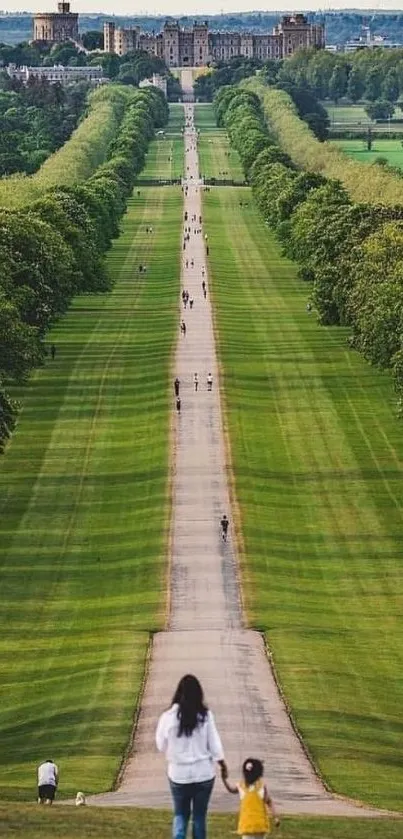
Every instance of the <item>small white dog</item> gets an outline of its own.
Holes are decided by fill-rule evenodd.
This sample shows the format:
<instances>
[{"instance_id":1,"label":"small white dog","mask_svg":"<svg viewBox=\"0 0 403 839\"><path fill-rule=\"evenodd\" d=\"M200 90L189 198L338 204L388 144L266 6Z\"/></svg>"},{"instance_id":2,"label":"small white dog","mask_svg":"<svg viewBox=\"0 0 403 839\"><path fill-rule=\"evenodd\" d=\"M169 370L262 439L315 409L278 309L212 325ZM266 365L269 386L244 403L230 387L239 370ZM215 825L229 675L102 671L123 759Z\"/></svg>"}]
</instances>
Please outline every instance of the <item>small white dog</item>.
<instances>
[{"instance_id":1,"label":"small white dog","mask_svg":"<svg viewBox=\"0 0 403 839\"><path fill-rule=\"evenodd\" d=\"M84 793L79 791L76 795L75 804L77 806L84 806L86 805L86 801Z\"/></svg>"}]
</instances>

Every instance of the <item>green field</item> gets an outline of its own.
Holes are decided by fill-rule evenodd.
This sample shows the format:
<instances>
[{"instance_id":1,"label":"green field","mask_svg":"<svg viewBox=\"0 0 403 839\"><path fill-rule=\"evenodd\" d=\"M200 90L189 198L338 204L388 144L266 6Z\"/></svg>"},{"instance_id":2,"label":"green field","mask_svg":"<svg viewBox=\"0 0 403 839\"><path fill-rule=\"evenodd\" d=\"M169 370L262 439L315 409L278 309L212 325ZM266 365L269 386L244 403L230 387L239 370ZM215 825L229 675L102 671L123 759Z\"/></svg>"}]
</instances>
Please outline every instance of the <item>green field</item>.
<instances>
[{"instance_id":1,"label":"green field","mask_svg":"<svg viewBox=\"0 0 403 839\"><path fill-rule=\"evenodd\" d=\"M366 113L363 105L334 105L326 101L327 102L322 102L328 113L332 126L346 127L350 124L355 125L359 124L363 126L371 125L372 121Z\"/></svg>"},{"instance_id":2,"label":"green field","mask_svg":"<svg viewBox=\"0 0 403 839\"><path fill-rule=\"evenodd\" d=\"M146 164L141 173L140 179L159 179L163 180L180 179L183 174L184 161L183 144L183 139L178 137L168 137L153 140L150 144L146 160Z\"/></svg>"},{"instance_id":3,"label":"green field","mask_svg":"<svg viewBox=\"0 0 403 839\"><path fill-rule=\"evenodd\" d=\"M207 178L215 177L240 181L244 181L244 174L238 153L231 147L226 132L216 127L213 107L209 104L204 105L200 104L195 106L195 125L201 132L198 145L199 151L199 162L201 174Z\"/></svg>"},{"instance_id":4,"label":"green field","mask_svg":"<svg viewBox=\"0 0 403 839\"><path fill-rule=\"evenodd\" d=\"M169 105L169 120L164 136L151 141L146 158L146 164L140 175L140 179L158 179L165 180L179 179L183 176L184 166L184 145L181 131L184 125L184 110L182 104L174 103Z\"/></svg>"},{"instance_id":5,"label":"green field","mask_svg":"<svg viewBox=\"0 0 403 839\"><path fill-rule=\"evenodd\" d=\"M205 196L203 213L210 243L210 272L217 327L227 419L244 548L243 575L247 609L251 624L265 632L287 697L299 729L318 767L336 792L399 810L403 776L401 752L403 689L403 632L401 618L403 599L403 523L401 497L403 442L401 423L396 419L394 394L388 376L371 368L362 358L347 349L345 329L320 328L305 307L310 288L296 279L296 267L281 256L280 248L249 199L248 207L238 205L246 189L215 188Z\"/></svg>"},{"instance_id":6,"label":"green field","mask_svg":"<svg viewBox=\"0 0 403 839\"><path fill-rule=\"evenodd\" d=\"M147 189L130 201L121 232L106 261L116 282L110 294L79 297L48 338L57 346L56 359L37 372L22 393L23 410L13 439L0 463L0 587L2 593L0 655L0 796L15 799L33 798L37 760L53 755L63 766L63 795L75 793L85 777L87 790L101 791L111 787L127 743L143 674L150 630L164 626L165 555L169 510L168 480L170 403L168 384L172 349L176 335L182 197L179 187ZM147 266L146 277L138 275L139 262ZM154 233L146 235L145 224L152 224Z\"/></svg>"},{"instance_id":7,"label":"green field","mask_svg":"<svg viewBox=\"0 0 403 839\"><path fill-rule=\"evenodd\" d=\"M12 807L0 803L0 835L7 838L22 836L26 839L130 839L166 839L170 832L171 815L164 811L127 808L82 808L66 807L40 808L35 806L19 805ZM271 835L277 839L400 839L403 835L403 822L397 820L286 818L281 821L281 825ZM211 814L208 819L209 835L212 839L227 839L234 836L237 822L236 816Z\"/></svg>"},{"instance_id":8,"label":"green field","mask_svg":"<svg viewBox=\"0 0 403 839\"><path fill-rule=\"evenodd\" d=\"M378 139L374 137L371 151L368 153L366 140L333 140L332 142L345 152L348 156L358 161L371 163L375 162L378 157L386 158L389 164L393 166L403 168L403 148L401 140L391 139Z\"/></svg>"}]
</instances>

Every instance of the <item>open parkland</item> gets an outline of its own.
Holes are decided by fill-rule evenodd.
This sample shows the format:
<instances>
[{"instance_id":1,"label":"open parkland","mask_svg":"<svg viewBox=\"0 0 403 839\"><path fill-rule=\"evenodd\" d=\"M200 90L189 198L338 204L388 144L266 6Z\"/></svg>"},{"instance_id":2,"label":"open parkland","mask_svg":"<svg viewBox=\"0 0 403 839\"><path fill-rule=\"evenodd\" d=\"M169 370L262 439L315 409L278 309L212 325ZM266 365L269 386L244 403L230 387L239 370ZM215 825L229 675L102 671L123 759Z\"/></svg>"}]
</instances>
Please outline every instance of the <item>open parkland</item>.
<instances>
[{"instance_id":1,"label":"open parkland","mask_svg":"<svg viewBox=\"0 0 403 839\"><path fill-rule=\"evenodd\" d=\"M291 748L277 785L288 784L288 799L279 793L281 821L278 839L392 839L403 837L402 804L403 774L402 746L403 668L402 595L403 524L401 498L403 443L390 376L371 367L347 346L348 329L322 327L306 310L307 290L259 214L237 155L209 105L172 105L165 135L152 141L145 164L106 262L115 283L109 293L78 296L49 336L58 353L15 392L23 406L15 433L0 463L0 562L1 613L0 658L0 835L59 838L140 836L161 839L169 830L169 815L154 792L164 775L161 757L158 770L141 752L142 724L146 730L154 663L183 632L205 633L208 650L217 643L209 631L221 633L223 664L218 681L202 679L225 730L241 753L255 728L270 772L270 703L264 687L270 683L286 721L274 729L281 752L283 728ZM57 807L34 807L36 763L49 755L57 760L62 774ZM185 202L202 217L203 232L194 241L194 275L186 263L182 245ZM235 815L222 796L210 819L210 836L224 839L235 832ZM243 672L239 693L231 667L242 666L227 652L231 637L239 650L255 643L256 673ZM185 339L179 334L182 284L194 288L195 303ZM216 546L222 498L227 504L232 529L228 553ZM173 382L179 366L185 387L180 417L175 413ZM196 676L209 656L197 645L187 651ZM165 672L169 692L158 694L159 712L169 703L177 672ZM91 805L78 811L67 804L82 787ZM204 390L208 362L214 371L214 401ZM145 789L142 806L134 807L130 797L130 764L136 777L134 804ZM200 371L200 402L191 393L191 371ZM237 715L248 718L248 697L260 693L242 733ZM237 184L203 187L199 174L210 180L232 180ZM299 773L316 791L298 794ZM203 275L209 284L206 306L198 295ZM193 592L203 581L208 590L202 603ZM185 131L185 108L195 129ZM191 590L195 598L192 611L186 598ZM232 716L225 729L226 706ZM183 185L162 183L183 178Z\"/></svg>"}]
</instances>

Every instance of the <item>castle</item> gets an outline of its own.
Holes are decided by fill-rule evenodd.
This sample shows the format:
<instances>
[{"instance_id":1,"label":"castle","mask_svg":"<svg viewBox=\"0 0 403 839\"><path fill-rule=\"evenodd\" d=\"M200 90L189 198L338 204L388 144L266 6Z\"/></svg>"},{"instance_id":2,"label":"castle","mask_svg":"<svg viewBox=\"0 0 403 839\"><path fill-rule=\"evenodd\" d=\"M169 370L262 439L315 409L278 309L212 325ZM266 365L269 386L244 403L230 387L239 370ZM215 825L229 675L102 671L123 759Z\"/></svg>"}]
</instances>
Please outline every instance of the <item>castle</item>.
<instances>
[{"instance_id":1,"label":"castle","mask_svg":"<svg viewBox=\"0 0 403 839\"><path fill-rule=\"evenodd\" d=\"M205 66L214 61L226 60L239 56L278 60L290 56L299 49L310 47L324 48L324 29L322 25L311 24L303 13L282 17L271 33L255 34L244 32L218 32L209 30L208 22L195 22L191 29L182 29L177 21L166 20L162 31L156 34L142 32L139 27L123 28L112 22L104 23L104 51L121 56L132 50L142 50L162 59L168 67ZM68 40L77 41L79 37L78 28L78 14L70 12L70 2L58 2L58 13L38 13L34 15L34 41L42 41L50 43L60 43Z\"/></svg>"},{"instance_id":2,"label":"castle","mask_svg":"<svg viewBox=\"0 0 403 839\"><path fill-rule=\"evenodd\" d=\"M143 50L164 60L168 67L203 66L218 60L227 60L236 56L255 57L263 60L270 59L281 59L290 56L300 49L309 47L324 48L324 26L311 24L302 13L292 16L284 16L271 33L255 34L244 32L219 32L209 31L208 22L195 22L191 29L180 28L178 21L166 21L162 31L157 34L142 33L139 27L127 29L116 26L112 21L104 24L104 51L121 56L132 50Z\"/></svg>"},{"instance_id":3,"label":"castle","mask_svg":"<svg viewBox=\"0 0 403 839\"><path fill-rule=\"evenodd\" d=\"M38 13L34 15L33 24L33 40L51 43L61 43L68 40L77 41L79 37L78 24L78 13L70 13L70 2L58 2L58 11L54 13Z\"/></svg>"}]
</instances>

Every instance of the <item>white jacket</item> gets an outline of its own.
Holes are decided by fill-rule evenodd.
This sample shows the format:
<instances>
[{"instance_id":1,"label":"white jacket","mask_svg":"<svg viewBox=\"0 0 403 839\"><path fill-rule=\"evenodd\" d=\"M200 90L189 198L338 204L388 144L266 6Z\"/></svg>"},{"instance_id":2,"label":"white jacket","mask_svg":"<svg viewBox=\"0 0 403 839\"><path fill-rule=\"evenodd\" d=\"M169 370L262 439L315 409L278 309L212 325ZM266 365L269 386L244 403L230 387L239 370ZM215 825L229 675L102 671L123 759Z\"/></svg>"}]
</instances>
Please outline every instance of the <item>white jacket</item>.
<instances>
[{"instance_id":1,"label":"white jacket","mask_svg":"<svg viewBox=\"0 0 403 839\"><path fill-rule=\"evenodd\" d=\"M208 711L205 720L197 726L188 738L184 733L180 738L178 735L179 721L177 717L178 705L174 704L170 709L162 714L157 725L156 736L156 743L158 750L164 753L168 762L168 778L176 783L192 783L210 780L215 777L215 769L214 762L224 759L223 747L217 730L212 712Z\"/></svg>"}]
</instances>

